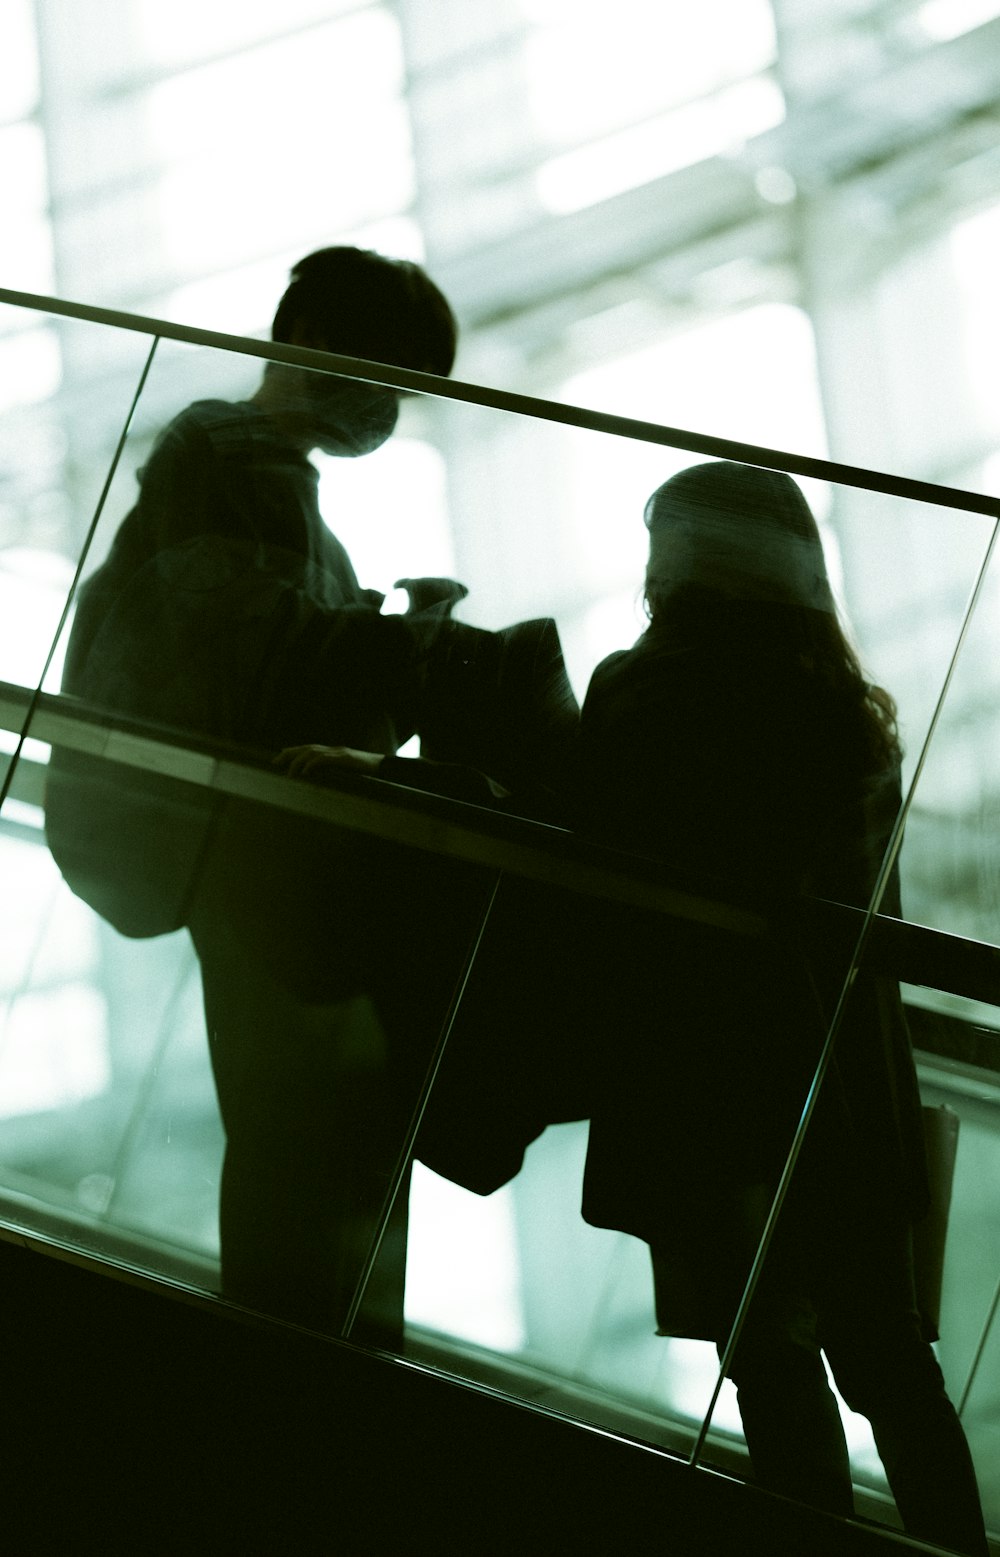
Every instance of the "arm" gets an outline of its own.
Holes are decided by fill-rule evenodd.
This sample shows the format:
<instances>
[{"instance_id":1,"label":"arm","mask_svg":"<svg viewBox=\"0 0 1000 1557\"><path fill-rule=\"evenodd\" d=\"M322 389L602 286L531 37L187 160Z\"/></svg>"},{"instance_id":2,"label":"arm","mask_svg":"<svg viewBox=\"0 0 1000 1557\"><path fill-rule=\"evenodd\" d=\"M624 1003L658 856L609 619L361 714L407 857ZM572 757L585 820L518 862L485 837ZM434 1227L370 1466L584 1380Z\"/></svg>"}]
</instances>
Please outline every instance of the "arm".
<instances>
[{"instance_id":1,"label":"arm","mask_svg":"<svg viewBox=\"0 0 1000 1557\"><path fill-rule=\"evenodd\" d=\"M290 776L322 784L339 773L350 772L378 778L396 784L472 804L493 807L504 804L510 797L508 791L484 774L459 764L433 762L427 759L389 756L348 747L312 744L284 749L275 759L275 764Z\"/></svg>"}]
</instances>

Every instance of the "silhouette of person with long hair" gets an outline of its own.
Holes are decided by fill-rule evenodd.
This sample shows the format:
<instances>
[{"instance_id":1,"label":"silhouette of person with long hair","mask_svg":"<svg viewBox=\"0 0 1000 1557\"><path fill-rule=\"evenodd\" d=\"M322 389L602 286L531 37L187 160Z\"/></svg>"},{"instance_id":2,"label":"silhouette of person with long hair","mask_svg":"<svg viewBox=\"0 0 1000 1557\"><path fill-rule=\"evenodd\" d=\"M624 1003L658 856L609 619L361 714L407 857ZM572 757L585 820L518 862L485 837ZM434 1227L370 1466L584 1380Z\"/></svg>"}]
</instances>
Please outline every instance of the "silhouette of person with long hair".
<instances>
[{"instance_id":1,"label":"silhouette of person with long hair","mask_svg":"<svg viewBox=\"0 0 1000 1557\"><path fill-rule=\"evenodd\" d=\"M412 885L412 867L391 847L266 806L205 793L171 778L122 770L113 782L85 758L64 754L54 762L47 819L51 848L72 886L127 935L150 935L187 925L199 957L211 1058L226 1139L220 1208L222 1291L238 1302L325 1330L342 1329L385 1202L422 1061L445 1003L464 910L449 922L444 901L457 875L425 889L440 896L441 955L434 955L396 889L400 870ZM81 589L63 689L116 712L261 753L263 763L285 746L316 737L392 754L417 728L429 643L464 588L450 580L406 580L415 609L403 616L380 615L381 596L361 588L350 559L319 511L313 449L351 459L378 449L394 431L400 396L393 388L269 362L258 389L245 401L203 400L190 405L161 433L140 476L140 493L103 563ZM273 340L444 375L452 368L458 332L448 301L419 266L349 246L316 251L296 264L273 321ZM407 1196L400 1194L372 1294L372 1335L398 1343L402 1318Z\"/></svg>"},{"instance_id":2,"label":"silhouette of person with long hair","mask_svg":"<svg viewBox=\"0 0 1000 1557\"><path fill-rule=\"evenodd\" d=\"M593 674L583 710L576 819L590 835L672 863L680 875L784 924L787 933L763 941L700 925L621 916L604 968L606 1033L594 1101L584 1192L585 1218L641 1237L652 1247L659 1332L706 1337L724 1349L848 965L849 954L801 947L782 908L800 893L865 907L873 891L900 802L900 746L891 696L867 681L838 621L816 522L798 486L783 474L723 462L688 468L662 485L648 501L647 629L633 648L611 655ZM861 964L768 1258L731 1365L754 1474L770 1489L847 1515L854 1509L846 1441L821 1354L848 1404L869 1419L905 1528L913 1535L977 1555L987 1550L972 1463L913 1295L912 1230L927 1206L928 1187L917 1083L898 987Z\"/></svg>"}]
</instances>

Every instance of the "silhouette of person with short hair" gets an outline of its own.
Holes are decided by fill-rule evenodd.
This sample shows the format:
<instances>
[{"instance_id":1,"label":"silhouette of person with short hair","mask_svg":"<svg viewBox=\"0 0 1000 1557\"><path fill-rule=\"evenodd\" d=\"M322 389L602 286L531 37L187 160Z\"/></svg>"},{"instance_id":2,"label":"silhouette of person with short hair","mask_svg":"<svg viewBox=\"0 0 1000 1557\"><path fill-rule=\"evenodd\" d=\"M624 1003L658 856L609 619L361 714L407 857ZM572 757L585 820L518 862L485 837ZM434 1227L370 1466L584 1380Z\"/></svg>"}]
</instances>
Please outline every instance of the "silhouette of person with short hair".
<instances>
[{"instance_id":1,"label":"silhouette of person with short hair","mask_svg":"<svg viewBox=\"0 0 1000 1557\"><path fill-rule=\"evenodd\" d=\"M189 927L200 962L211 1057L226 1138L220 1210L223 1294L237 1301L326 1331L342 1328L391 1183L414 1091L448 996L468 903L454 868L446 879L429 859L416 872L409 852L269 807L196 789L173 779L123 769L110 786L106 770L66 753L54 763L47 820L51 848L72 886L128 936ZM392 753L417 729L429 643L464 588L451 580L407 580L415 608L405 616L380 616L381 595L361 589L349 556L320 514L311 450L358 458L382 446L395 427L400 397L392 388L270 362L256 391L246 401L203 400L190 405L160 435L141 474L138 500L118 531L107 559L81 589L63 689L111 710L205 739L255 749L263 763L284 746L317 738ZM420 266L348 246L313 252L296 265L273 322L274 340L444 375L452 368L458 334L450 306ZM400 1194L372 1294L372 1335L395 1344L401 1335L406 1193ZM440 897L441 948L431 947L408 903L422 889Z\"/></svg>"}]
</instances>

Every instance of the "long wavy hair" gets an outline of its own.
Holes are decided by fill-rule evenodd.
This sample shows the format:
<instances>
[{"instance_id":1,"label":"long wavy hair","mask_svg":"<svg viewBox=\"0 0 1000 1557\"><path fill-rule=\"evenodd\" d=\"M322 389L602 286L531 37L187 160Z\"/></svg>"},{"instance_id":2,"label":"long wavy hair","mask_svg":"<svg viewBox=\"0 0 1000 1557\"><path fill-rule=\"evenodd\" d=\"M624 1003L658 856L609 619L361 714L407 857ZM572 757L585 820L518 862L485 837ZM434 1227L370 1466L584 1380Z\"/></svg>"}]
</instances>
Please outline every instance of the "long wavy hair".
<instances>
[{"instance_id":1,"label":"long wavy hair","mask_svg":"<svg viewBox=\"0 0 1000 1557\"><path fill-rule=\"evenodd\" d=\"M831 589L817 523L799 486L785 473L727 462L710 462L685 469L660 486L647 501L644 516L650 535L650 556L645 583L645 602L651 636L675 636L689 641L726 640L741 653L792 659L806 675L816 680L841 710L857 719L859 736L870 759L879 766L898 761L901 753L896 706L888 691L868 681L841 621Z\"/></svg>"}]
</instances>

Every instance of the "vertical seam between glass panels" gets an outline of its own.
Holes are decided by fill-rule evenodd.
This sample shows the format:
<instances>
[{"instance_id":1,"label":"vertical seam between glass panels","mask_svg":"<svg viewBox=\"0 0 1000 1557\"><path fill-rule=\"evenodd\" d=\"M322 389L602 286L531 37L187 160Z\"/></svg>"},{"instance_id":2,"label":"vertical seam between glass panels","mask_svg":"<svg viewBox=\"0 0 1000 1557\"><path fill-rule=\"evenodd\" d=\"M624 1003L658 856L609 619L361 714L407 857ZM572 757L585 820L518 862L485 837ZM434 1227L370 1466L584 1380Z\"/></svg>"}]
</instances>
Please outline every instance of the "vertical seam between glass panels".
<instances>
[{"instance_id":1,"label":"vertical seam between glass panels","mask_svg":"<svg viewBox=\"0 0 1000 1557\"><path fill-rule=\"evenodd\" d=\"M441 1065L447 1045L505 873L501 870L497 872L484 907L476 933L469 946L463 967L455 986L423 1084L392 1174L392 1180L366 1260L355 1289L341 1332L343 1338L348 1339L358 1314L408 1165L412 1160L414 1147L423 1117Z\"/></svg>"},{"instance_id":2,"label":"vertical seam between glass panels","mask_svg":"<svg viewBox=\"0 0 1000 1557\"><path fill-rule=\"evenodd\" d=\"M139 379L81 549L75 571L37 683L32 692L15 749L0 788L0 808L4 804L50 667L73 605L82 574L113 480L118 468L134 415L146 383L160 338L154 337Z\"/></svg>"}]
</instances>

